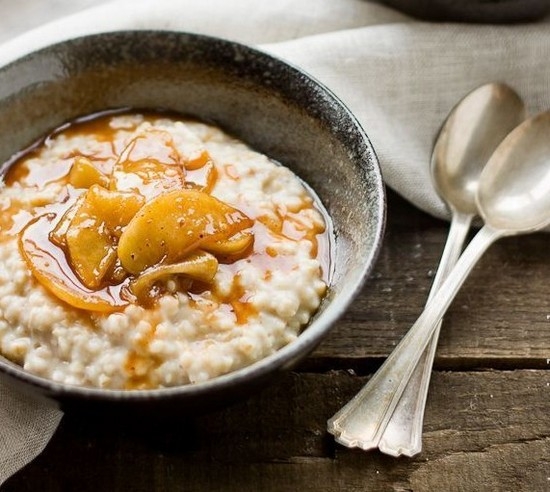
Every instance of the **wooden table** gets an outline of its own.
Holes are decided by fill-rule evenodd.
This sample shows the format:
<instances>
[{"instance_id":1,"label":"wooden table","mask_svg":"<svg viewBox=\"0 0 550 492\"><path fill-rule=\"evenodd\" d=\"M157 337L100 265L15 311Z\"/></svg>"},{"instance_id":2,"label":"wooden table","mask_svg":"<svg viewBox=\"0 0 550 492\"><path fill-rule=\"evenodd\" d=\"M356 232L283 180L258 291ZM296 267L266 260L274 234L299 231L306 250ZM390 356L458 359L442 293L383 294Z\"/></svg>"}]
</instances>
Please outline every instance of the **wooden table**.
<instances>
[{"instance_id":1,"label":"wooden table","mask_svg":"<svg viewBox=\"0 0 550 492\"><path fill-rule=\"evenodd\" d=\"M143 421L137 426L94 421L89 415L67 414L55 436L41 456L6 483L3 492L40 491L327 491L550 491L550 289L549 234L503 239L490 249L460 292L445 320L435 364L426 413L422 454L414 458L392 458L375 451L351 450L338 445L326 431L326 420L357 392L395 346L422 310L448 229L448 224L427 216L390 192L387 234L376 269L361 295L325 342L296 371L283 375L261 393L226 410L191 420L183 417L175 426Z\"/></svg>"}]
</instances>

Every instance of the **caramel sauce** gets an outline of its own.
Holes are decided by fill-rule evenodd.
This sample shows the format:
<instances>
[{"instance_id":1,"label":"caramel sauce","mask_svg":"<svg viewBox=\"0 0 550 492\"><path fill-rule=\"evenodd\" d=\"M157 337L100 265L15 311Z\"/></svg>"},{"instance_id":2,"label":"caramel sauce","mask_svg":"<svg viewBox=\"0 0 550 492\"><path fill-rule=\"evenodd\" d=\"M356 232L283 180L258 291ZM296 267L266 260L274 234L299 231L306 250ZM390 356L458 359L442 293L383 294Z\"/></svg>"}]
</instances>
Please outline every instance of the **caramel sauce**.
<instances>
[{"instance_id":1,"label":"caramel sauce","mask_svg":"<svg viewBox=\"0 0 550 492\"><path fill-rule=\"evenodd\" d=\"M26 166L19 162L19 165L12 165L8 170L4 177L4 181L7 186L12 186L17 183L24 181L27 177L30 171Z\"/></svg>"},{"instance_id":2,"label":"caramel sauce","mask_svg":"<svg viewBox=\"0 0 550 492\"><path fill-rule=\"evenodd\" d=\"M128 378L124 389L131 390L149 389L154 386L151 380L151 374L153 370L159 366L162 362L159 357L152 354L149 349L150 343L154 340L156 331L156 323L152 321L149 330L138 340L133 350L129 353L124 366L125 371Z\"/></svg>"},{"instance_id":3,"label":"caramel sauce","mask_svg":"<svg viewBox=\"0 0 550 492\"><path fill-rule=\"evenodd\" d=\"M11 232L14 228L16 218L20 213L17 207L12 204L11 205L1 210L0 211L0 242L7 240L9 236L14 235ZM27 218L27 222L33 215ZM26 213L26 211L21 211L21 213Z\"/></svg>"},{"instance_id":4,"label":"caramel sauce","mask_svg":"<svg viewBox=\"0 0 550 492\"><path fill-rule=\"evenodd\" d=\"M110 147L116 140L116 134L120 128L115 128L109 124L114 116L131 115L132 111L125 109L114 109L88 115L78 118L59 127L46 137L45 142L47 146L51 140L61 134L69 138L78 137L84 135L93 135L95 139L101 142L108 143ZM125 130L133 131L142 120L136 120L136 122L124 127Z\"/></svg>"},{"instance_id":5,"label":"caramel sauce","mask_svg":"<svg viewBox=\"0 0 550 492\"><path fill-rule=\"evenodd\" d=\"M229 311L234 314L236 324L241 325L245 324L250 317L258 314L254 306L250 301L250 294L246 292L241 282L241 278L239 272L233 276L232 285L229 294L225 295L215 291L213 296L221 303L231 307Z\"/></svg>"},{"instance_id":6,"label":"caramel sauce","mask_svg":"<svg viewBox=\"0 0 550 492\"><path fill-rule=\"evenodd\" d=\"M279 261L275 260L280 256L277 250L272 246L273 240L282 237L295 241L307 240L312 244L311 256L317 259L321 266L323 280L328 283L330 279L331 258L330 253L332 232L330 228L330 219L322 207L308 198L304 202L299 210L295 212L277 210L277 218L263 215L256 218L256 223L254 227L254 233L256 240L255 254L260 253L260 257L257 262L261 264L276 265L278 269L286 271L284 258ZM324 221L324 225L310 223L299 215L300 210L313 209L320 213Z\"/></svg>"},{"instance_id":7,"label":"caramel sauce","mask_svg":"<svg viewBox=\"0 0 550 492\"><path fill-rule=\"evenodd\" d=\"M38 187L47 183L58 182L66 186L67 191L57 204L44 204L25 211L14 199L10 206L0 212L1 239L20 234L20 244L36 264L44 266L49 273L46 278L34 269L30 268L40 282L73 306L79 307L79 299L83 300L79 316L85 318L92 327L94 314L86 309L87 303L95 303L98 312L110 312L100 306L114 306L115 310L120 310L135 300L128 293L128 276L117 282L104 282L96 291L86 288L72 270L66 250L49 239L49 234L82 192L73 189L68 183L68 175L76 155L82 155L90 159L99 170L113 180L117 170L129 172L128 180L137 179L136 189L147 197L158 194L154 180L161 172L173 173L169 187L190 187L209 192L215 188L220 172L226 179L239 180L238 168L232 164L216 167L207 152L188 158L180 155L169 137L163 136L158 139L136 139L133 146L127 147L123 137L118 136L119 128L114 128L109 124L114 114L133 114L125 112L108 112L80 119L57 129L9 166L5 179L7 186ZM231 291L225 295L197 282L193 283L188 294L193 302L207 291L222 311L232 313L237 324L242 325L257 313L241 281L240 271L246 263L253 263L262 271L264 279L269 280L275 272L287 272L293 268L293 258L279 252L272 244L282 237L294 241L308 240L312 245L311 255L321 263L322 277L328 284L330 276L331 260L330 256L332 232L329 219L312 192L312 198L306 194L299 210L276 210L276 217L259 215L257 211L242 204L233 205L253 220L254 245L250 250L233 258L219 258L219 269L229 272L233 279ZM127 358L125 367L128 377L128 389L149 388L152 384L149 374L161 362L150 354L148 347L155 337L156 323L152 323L150 332L138 342ZM28 160L38 156L42 145L49 146L60 134L67 138L91 136L100 142L91 152L79 154L76 148L50 167L28 166ZM313 209L322 213L326 227L313 222L299 212ZM150 112L123 130L131 131L143 121L153 121L163 114ZM65 298L58 293L68 288L78 300ZM131 187L122 177L121 187ZM141 166L140 172L135 172L134 166Z\"/></svg>"}]
</instances>

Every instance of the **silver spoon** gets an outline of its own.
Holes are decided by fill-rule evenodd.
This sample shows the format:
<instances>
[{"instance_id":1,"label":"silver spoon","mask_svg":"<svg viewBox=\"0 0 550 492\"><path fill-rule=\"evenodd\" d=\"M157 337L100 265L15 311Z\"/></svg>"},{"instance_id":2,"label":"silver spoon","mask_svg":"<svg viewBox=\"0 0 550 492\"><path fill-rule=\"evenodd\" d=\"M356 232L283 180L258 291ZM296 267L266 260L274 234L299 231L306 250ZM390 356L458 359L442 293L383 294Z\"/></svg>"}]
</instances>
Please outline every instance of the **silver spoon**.
<instances>
[{"instance_id":1,"label":"silver spoon","mask_svg":"<svg viewBox=\"0 0 550 492\"><path fill-rule=\"evenodd\" d=\"M349 447L372 448L373 439L385 423L382 418L394 409L441 319L464 281L479 259L490 245L501 237L528 233L543 229L550 224L550 110L525 121L510 133L497 148L482 171L476 195L477 208L485 224L466 248L453 269L412 327L378 371L358 394L327 422L329 431L335 434L337 441Z\"/></svg>"},{"instance_id":2,"label":"silver spoon","mask_svg":"<svg viewBox=\"0 0 550 492\"><path fill-rule=\"evenodd\" d=\"M473 218L477 213L475 195L481 170L497 146L511 130L525 118L525 107L519 96L505 84L491 83L482 86L471 92L456 105L450 113L440 131L432 155L432 173L435 187L448 206L452 214L451 227L429 298L431 299L456 262ZM424 411L429 383L440 327L440 323L395 409L383 415L378 432L370 445L392 456L406 455L412 456L421 450L421 440Z\"/></svg>"},{"instance_id":3,"label":"silver spoon","mask_svg":"<svg viewBox=\"0 0 550 492\"><path fill-rule=\"evenodd\" d=\"M477 215L475 196L481 171L494 151L505 136L526 118L525 106L519 95L507 85L500 83L489 83L475 89L462 99L451 111L440 131L433 150L431 164L432 177L437 192L446 203L452 215L450 230L428 299L433 297L458 259L473 218ZM380 429L378 446L381 451L392 456L413 456L421 451L423 419L431 373L441 325L440 321L394 411L389 416L385 415L386 427Z\"/></svg>"}]
</instances>

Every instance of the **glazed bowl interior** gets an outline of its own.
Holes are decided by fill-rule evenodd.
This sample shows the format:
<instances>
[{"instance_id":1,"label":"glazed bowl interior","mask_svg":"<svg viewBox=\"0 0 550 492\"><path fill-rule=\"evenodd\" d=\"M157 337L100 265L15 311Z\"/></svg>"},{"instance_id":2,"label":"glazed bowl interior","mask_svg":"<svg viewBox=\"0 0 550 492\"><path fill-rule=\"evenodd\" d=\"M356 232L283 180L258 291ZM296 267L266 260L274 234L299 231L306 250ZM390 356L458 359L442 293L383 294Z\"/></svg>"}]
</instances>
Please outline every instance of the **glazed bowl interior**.
<instances>
[{"instance_id":1,"label":"glazed bowl interior","mask_svg":"<svg viewBox=\"0 0 550 492\"><path fill-rule=\"evenodd\" d=\"M358 292L372 267L381 243L385 214L384 190L376 156L364 131L343 104L323 86L301 71L266 54L232 42L192 34L156 31L129 31L88 36L47 47L0 69L0 162L5 162L16 153L56 127L79 116L114 108L169 109L212 122L291 169L317 193L331 218L335 240L332 253L332 268L328 293L315 317L295 342L251 366L200 384L146 391L118 391L74 387L55 383L31 375L4 359L0 358L0 375L10 384L21 390L55 402L63 407L83 402L160 404L177 400L182 408L198 408L222 404L258 385L277 370L288 368L304 357L321 341Z\"/></svg>"}]
</instances>

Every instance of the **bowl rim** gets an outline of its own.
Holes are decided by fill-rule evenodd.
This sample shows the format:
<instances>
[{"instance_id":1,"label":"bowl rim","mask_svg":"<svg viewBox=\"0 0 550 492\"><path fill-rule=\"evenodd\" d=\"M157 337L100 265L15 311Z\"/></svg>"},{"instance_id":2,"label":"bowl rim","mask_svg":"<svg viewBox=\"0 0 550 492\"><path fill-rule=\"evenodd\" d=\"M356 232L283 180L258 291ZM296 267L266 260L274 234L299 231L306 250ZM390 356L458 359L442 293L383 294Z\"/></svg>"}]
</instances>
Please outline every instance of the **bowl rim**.
<instances>
[{"instance_id":1,"label":"bowl rim","mask_svg":"<svg viewBox=\"0 0 550 492\"><path fill-rule=\"evenodd\" d=\"M202 382L168 387L135 390L100 388L61 383L27 372L22 367L0 355L0 377L8 376L37 389L49 399L68 397L86 400L120 402L145 401L183 397L192 398L209 394L214 390L229 389L269 374L294 363L293 359L301 359L314 349L344 313L363 287L374 266L382 245L386 222L386 192L378 158L367 134L353 113L331 89L304 70L290 62L254 47L238 42L213 36L183 31L149 29L145 30L120 30L83 35L53 43L30 52L0 67L0 72L25 61L71 44L102 38L106 36L123 38L129 35L150 36L174 35L188 41L199 43L217 43L228 48L237 48L239 52L270 65L271 70L285 69L302 83L307 82L309 91L315 90L325 98L324 104L328 103L353 126L357 140L361 143L368 158L370 171L363 160L354 159L364 172L368 174L370 182L374 184L371 208L376 212L371 218L376 227L372 233L372 247L369 255L362 260L357 283L346 294L329 303L322 313L303 327L295 340L271 354L244 367Z\"/></svg>"}]
</instances>

